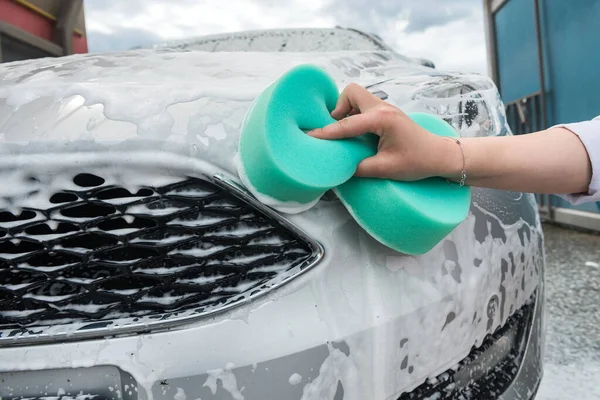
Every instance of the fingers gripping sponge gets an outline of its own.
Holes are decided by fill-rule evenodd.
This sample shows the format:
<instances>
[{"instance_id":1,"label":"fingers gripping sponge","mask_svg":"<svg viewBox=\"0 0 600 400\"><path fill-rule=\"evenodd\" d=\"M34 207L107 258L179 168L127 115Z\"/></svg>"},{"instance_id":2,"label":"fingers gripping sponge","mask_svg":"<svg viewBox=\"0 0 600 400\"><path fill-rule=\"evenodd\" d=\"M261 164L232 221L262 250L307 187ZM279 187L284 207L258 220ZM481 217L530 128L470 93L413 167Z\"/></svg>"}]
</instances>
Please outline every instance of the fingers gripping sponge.
<instances>
[{"instance_id":1,"label":"fingers gripping sponge","mask_svg":"<svg viewBox=\"0 0 600 400\"><path fill-rule=\"evenodd\" d=\"M239 146L241 161L247 179L258 192L283 202L309 203L317 199L326 191L341 184L352 177L359 162L363 159L376 153L377 137L373 135L366 135L360 138L331 141L320 140L307 135L303 131L322 127L335 121L330 115L330 111L334 109L338 96L338 89L333 80L320 69L310 66L301 66L293 69L279 79L258 96L246 114Z\"/></svg>"},{"instance_id":2,"label":"fingers gripping sponge","mask_svg":"<svg viewBox=\"0 0 600 400\"><path fill-rule=\"evenodd\" d=\"M253 192L283 202L312 203L328 190L333 189L354 218L371 236L392 249L408 254L422 254L431 249L458 225L467 215L470 204L470 188L452 184L441 178L433 178L412 182L399 182L390 180L352 177L361 159L374 155L377 150L377 137L369 133L358 138L339 140L322 140L308 136L303 132L335 122L330 115L337 101L338 91L334 82L324 71L312 66L299 66L289 71L257 97L247 114L243 124L239 150L241 174ZM442 136L459 137L453 128L444 121L434 116L422 113L408 114L417 123L431 132Z\"/></svg>"},{"instance_id":3,"label":"fingers gripping sponge","mask_svg":"<svg viewBox=\"0 0 600 400\"><path fill-rule=\"evenodd\" d=\"M431 178L410 182L402 182L380 179L354 177L335 189L336 193L356 221L377 240L389 247L407 254L421 254L430 250L464 220L468 213L471 195L469 187L463 187L440 178ZM408 114L413 120L430 132L443 136L457 137L458 135L451 126L441 119L424 113Z\"/></svg>"}]
</instances>

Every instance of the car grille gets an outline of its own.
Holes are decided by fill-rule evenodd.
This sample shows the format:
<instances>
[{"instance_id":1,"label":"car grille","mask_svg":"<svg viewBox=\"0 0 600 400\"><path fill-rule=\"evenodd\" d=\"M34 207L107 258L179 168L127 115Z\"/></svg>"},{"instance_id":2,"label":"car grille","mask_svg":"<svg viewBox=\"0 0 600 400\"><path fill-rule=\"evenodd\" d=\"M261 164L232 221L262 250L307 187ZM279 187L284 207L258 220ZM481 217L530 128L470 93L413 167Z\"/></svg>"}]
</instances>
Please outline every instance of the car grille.
<instances>
[{"instance_id":1,"label":"car grille","mask_svg":"<svg viewBox=\"0 0 600 400\"><path fill-rule=\"evenodd\" d=\"M314 263L320 255L319 246L282 220L221 180L210 181L194 178L176 179L154 186L115 185L99 174L80 173L65 181L64 176L27 177L31 186L24 197L3 197L4 204L14 203L15 207L0 209L0 338L62 332L56 324L78 332L117 326L137 325L147 330L148 324L193 315L202 315L226 309L266 292L295 276Z\"/></svg>"},{"instance_id":2,"label":"car grille","mask_svg":"<svg viewBox=\"0 0 600 400\"><path fill-rule=\"evenodd\" d=\"M534 313L535 303L535 295L527 304L517 311L507 320L506 324L485 339L481 346L474 348L470 354L453 368L448 370L413 390L400 396L398 400L486 400L495 399L509 387L515 378L522 363L529 330Z\"/></svg>"}]
</instances>

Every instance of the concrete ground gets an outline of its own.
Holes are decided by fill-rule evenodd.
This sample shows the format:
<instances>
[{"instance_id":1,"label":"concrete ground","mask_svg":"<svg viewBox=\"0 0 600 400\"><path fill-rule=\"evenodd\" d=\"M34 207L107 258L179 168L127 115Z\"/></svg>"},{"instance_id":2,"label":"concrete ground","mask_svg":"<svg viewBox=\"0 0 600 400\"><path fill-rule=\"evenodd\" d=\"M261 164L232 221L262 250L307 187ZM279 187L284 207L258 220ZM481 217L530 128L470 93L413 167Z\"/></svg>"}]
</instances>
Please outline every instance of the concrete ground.
<instances>
[{"instance_id":1,"label":"concrete ground","mask_svg":"<svg viewBox=\"0 0 600 400\"><path fill-rule=\"evenodd\" d=\"M583 400L600 399L600 235L584 233L550 225L544 226L546 253L546 295L547 301L545 374L536 400L559 400L574 399Z\"/></svg>"}]
</instances>

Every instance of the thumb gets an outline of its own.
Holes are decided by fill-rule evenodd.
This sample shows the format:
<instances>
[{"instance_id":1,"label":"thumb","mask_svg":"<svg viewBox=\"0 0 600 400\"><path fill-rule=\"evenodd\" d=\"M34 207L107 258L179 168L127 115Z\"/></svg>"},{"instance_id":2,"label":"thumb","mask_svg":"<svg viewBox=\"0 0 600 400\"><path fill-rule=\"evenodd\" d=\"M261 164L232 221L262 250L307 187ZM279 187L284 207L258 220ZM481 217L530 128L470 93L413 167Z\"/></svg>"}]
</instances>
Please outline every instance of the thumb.
<instances>
[{"instance_id":1,"label":"thumb","mask_svg":"<svg viewBox=\"0 0 600 400\"><path fill-rule=\"evenodd\" d=\"M380 131L379 127L381 123L374 113L366 113L364 114L358 114L347 117L326 126L322 128L313 130L308 133L311 136L322 139L339 139L355 137L369 132L376 133Z\"/></svg>"},{"instance_id":2,"label":"thumb","mask_svg":"<svg viewBox=\"0 0 600 400\"><path fill-rule=\"evenodd\" d=\"M394 158L389 154L379 153L371 157L366 158L360 162L354 175L360 177L379 178L391 178L394 170Z\"/></svg>"}]
</instances>

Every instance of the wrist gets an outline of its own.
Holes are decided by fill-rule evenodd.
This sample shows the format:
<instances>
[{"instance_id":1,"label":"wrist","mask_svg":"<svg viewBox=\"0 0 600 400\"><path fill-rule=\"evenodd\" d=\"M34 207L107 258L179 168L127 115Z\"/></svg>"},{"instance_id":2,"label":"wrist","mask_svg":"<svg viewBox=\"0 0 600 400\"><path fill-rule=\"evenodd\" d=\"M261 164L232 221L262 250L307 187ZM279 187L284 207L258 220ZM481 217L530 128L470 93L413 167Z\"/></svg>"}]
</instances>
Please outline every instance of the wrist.
<instances>
[{"instance_id":1,"label":"wrist","mask_svg":"<svg viewBox=\"0 0 600 400\"><path fill-rule=\"evenodd\" d=\"M462 147L462 143L457 143L456 139L448 137L437 137L440 139L437 146L436 165L434 176L438 176L458 182L460 182L465 168L465 158Z\"/></svg>"}]
</instances>

